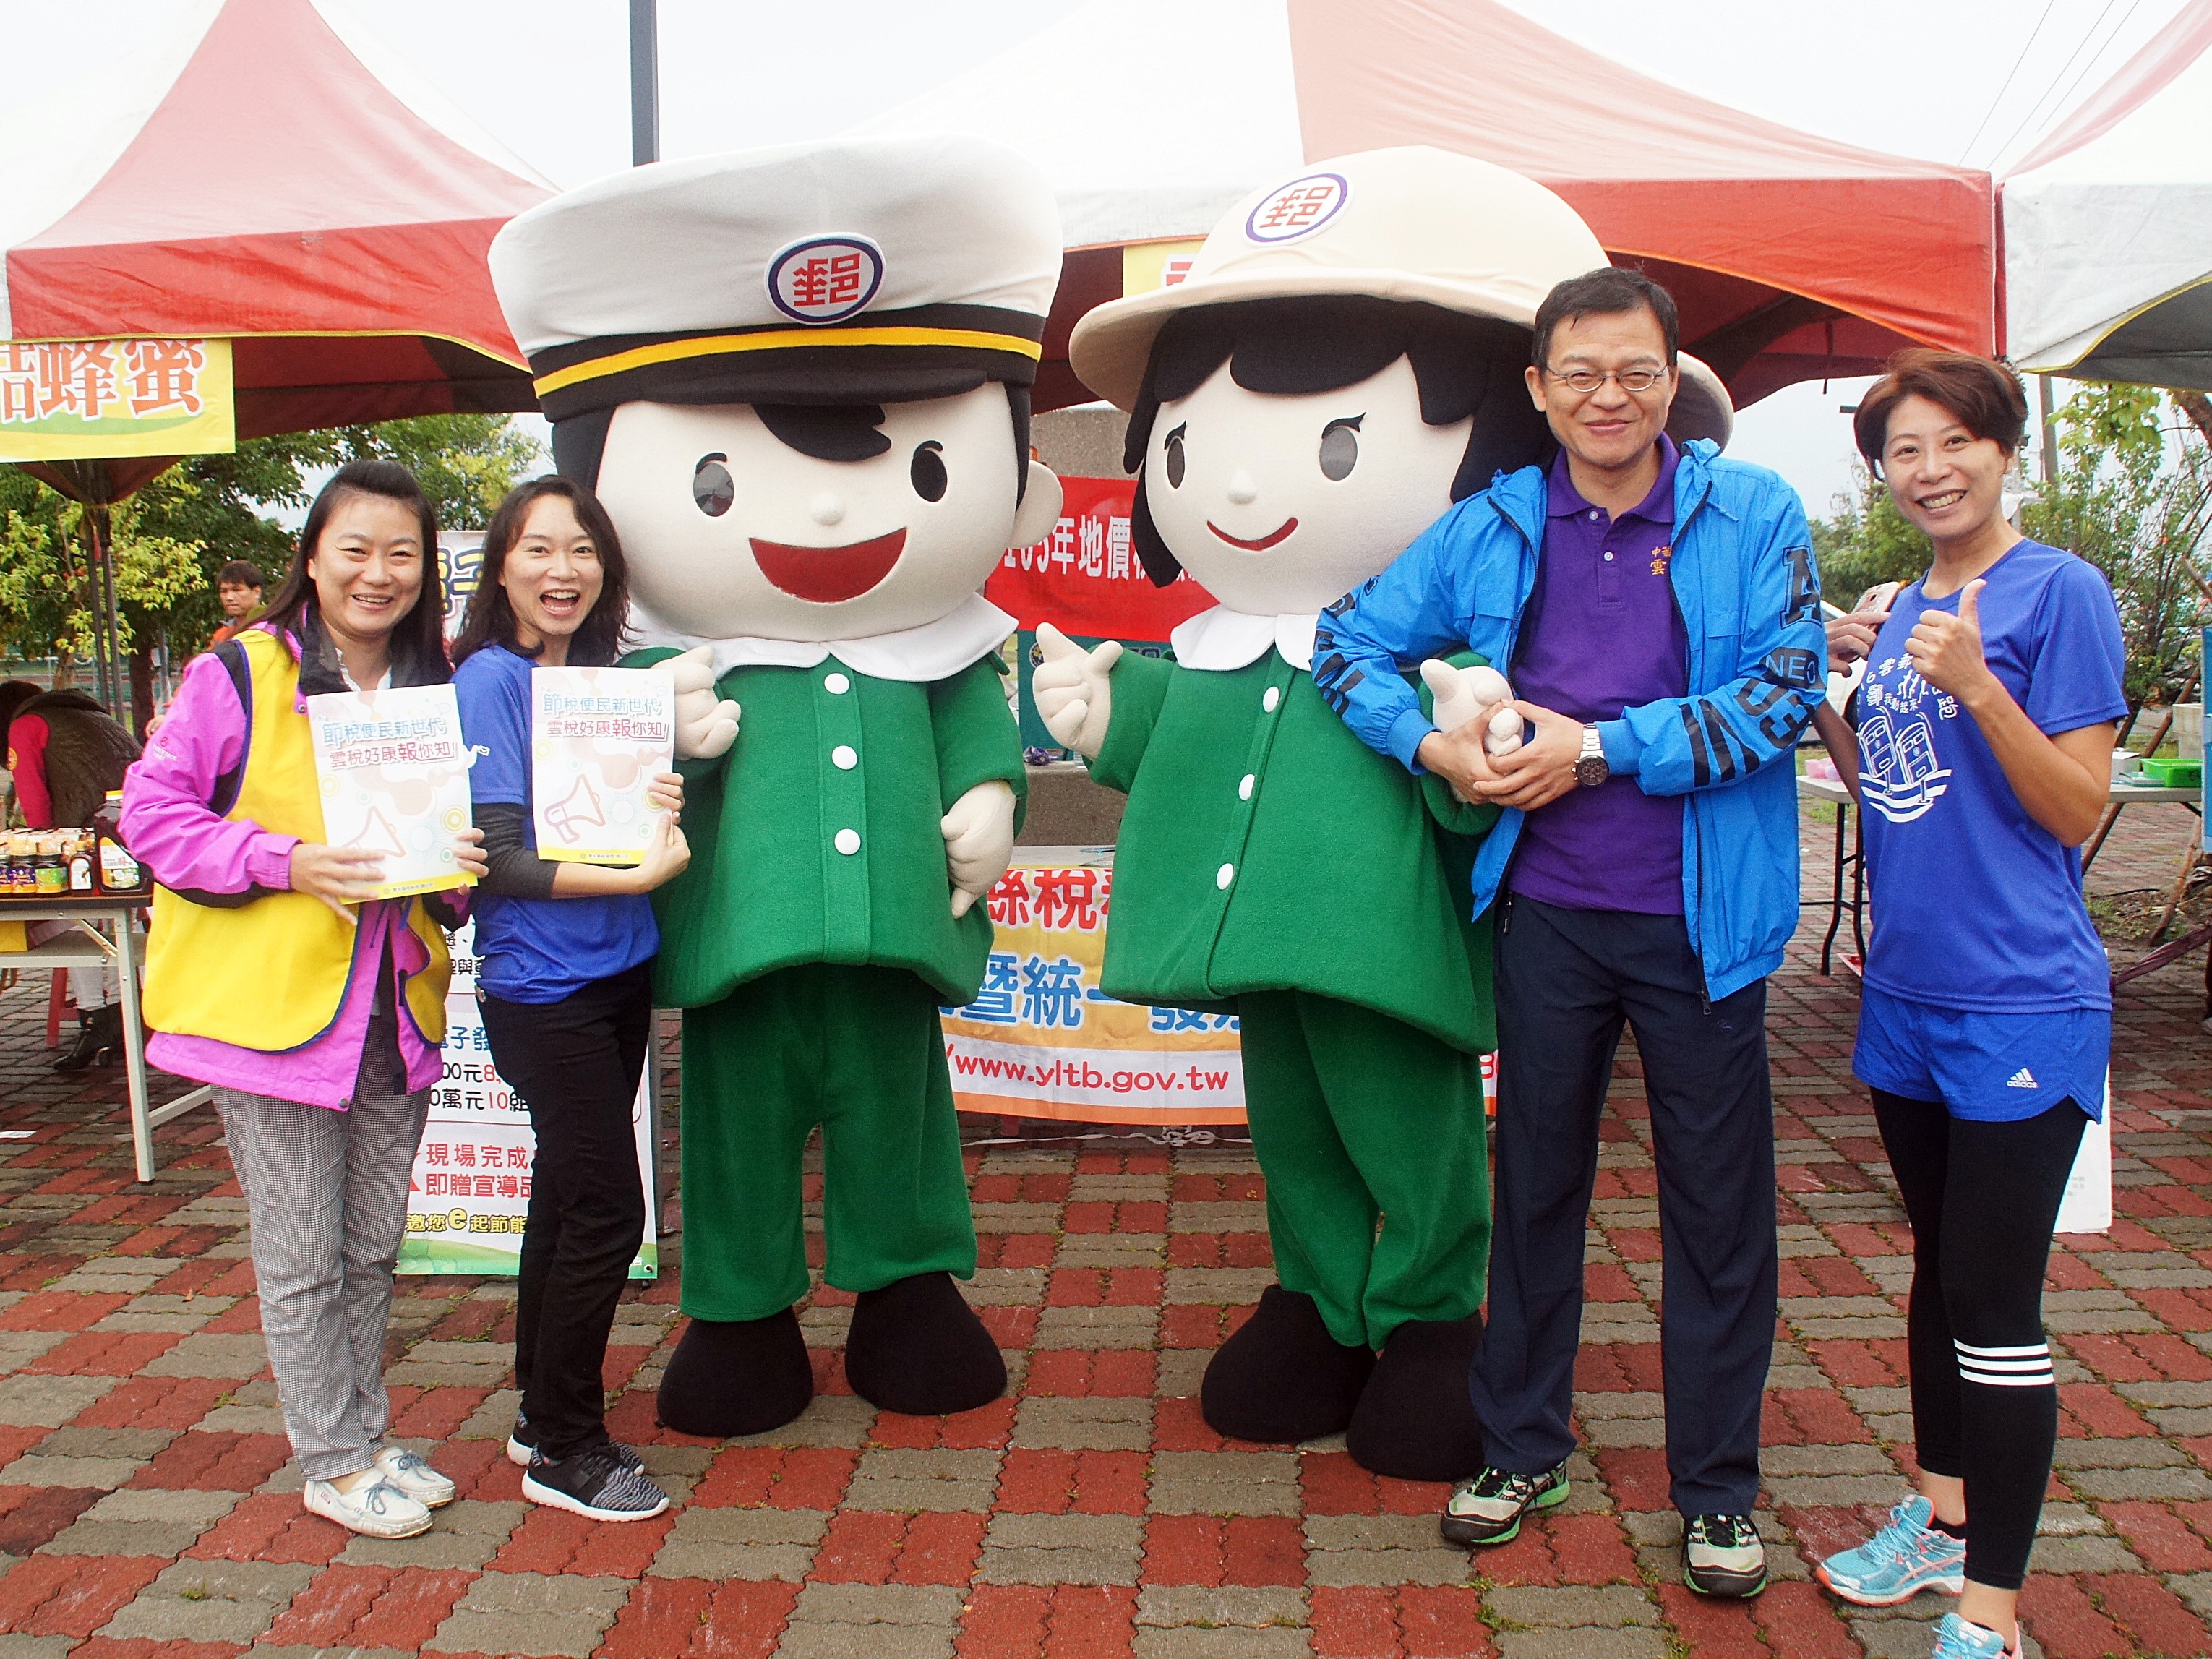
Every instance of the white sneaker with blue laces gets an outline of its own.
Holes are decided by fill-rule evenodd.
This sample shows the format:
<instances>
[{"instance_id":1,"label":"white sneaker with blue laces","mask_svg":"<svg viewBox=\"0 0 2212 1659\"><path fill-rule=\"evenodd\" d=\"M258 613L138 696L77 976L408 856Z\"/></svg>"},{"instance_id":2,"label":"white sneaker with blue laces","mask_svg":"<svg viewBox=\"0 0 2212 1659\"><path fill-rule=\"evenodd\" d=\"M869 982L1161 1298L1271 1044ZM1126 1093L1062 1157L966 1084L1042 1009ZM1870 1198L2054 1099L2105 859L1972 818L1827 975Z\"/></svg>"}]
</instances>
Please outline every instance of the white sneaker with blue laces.
<instances>
[{"instance_id":1,"label":"white sneaker with blue laces","mask_svg":"<svg viewBox=\"0 0 2212 1659\"><path fill-rule=\"evenodd\" d=\"M416 1452L403 1447L386 1445L377 1454L374 1466L384 1480L428 1509L435 1509L453 1502L457 1493L455 1484Z\"/></svg>"},{"instance_id":2,"label":"white sneaker with blue laces","mask_svg":"<svg viewBox=\"0 0 2212 1659\"><path fill-rule=\"evenodd\" d=\"M2016 1642L2008 1647L2002 1636L1954 1613L1945 1615L1937 1626L1936 1642L1929 1659L2021 1659L2021 1650Z\"/></svg>"},{"instance_id":3,"label":"white sneaker with blue laces","mask_svg":"<svg viewBox=\"0 0 2212 1659\"><path fill-rule=\"evenodd\" d=\"M428 1508L379 1474L357 1483L350 1491L342 1490L331 1481L311 1480L305 1483L302 1492L303 1506L308 1510L356 1533L380 1539L398 1539L414 1536L429 1529L434 1522Z\"/></svg>"},{"instance_id":4,"label":"white sneaker with blue laces","mask_svg":"<svg viewBox=\"0 0 2212 1659\"><path fill-rule=\"evenodd\" d=\"M1927 1589L1955 1597L1965 1589L1966 1540L1934 1528L1932 1504L1925 1496L1915 1494L1894 1506L1889 1522L1864 1545L1828 1557L1814 1569L1820 1581L1844 1600L1864 1607L1887 1607L1899 1604Z\"/></svg>"}]
</instances>

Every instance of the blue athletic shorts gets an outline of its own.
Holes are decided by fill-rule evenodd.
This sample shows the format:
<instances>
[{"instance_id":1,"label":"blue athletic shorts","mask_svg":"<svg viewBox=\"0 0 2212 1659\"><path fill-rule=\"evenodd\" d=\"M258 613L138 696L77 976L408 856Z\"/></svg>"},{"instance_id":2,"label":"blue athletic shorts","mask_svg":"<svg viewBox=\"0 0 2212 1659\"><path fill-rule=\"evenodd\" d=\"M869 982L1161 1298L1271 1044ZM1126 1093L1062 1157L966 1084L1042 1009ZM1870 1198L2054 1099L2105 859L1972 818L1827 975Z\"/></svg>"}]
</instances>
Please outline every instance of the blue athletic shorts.
<instances>
[{"instance_id":1,"label":"blue athletic shorts","mask_svg":"<svg viewBox=\"0 0 2212 1659\"><path fill-rule=\"evenodd\" d=\"M1953 1117L1979 1121L2013 1121L2034 1117L2069 1097L2094 1121L2101 1120L2112 1038L2110 1011L2081 1009L2017 1014L1958 1011L1910 1002L1864 986L1853 1064L1854 1075L1869 1086L1911 1099L1942 1103Z\"/></svg>"}]
</instances>

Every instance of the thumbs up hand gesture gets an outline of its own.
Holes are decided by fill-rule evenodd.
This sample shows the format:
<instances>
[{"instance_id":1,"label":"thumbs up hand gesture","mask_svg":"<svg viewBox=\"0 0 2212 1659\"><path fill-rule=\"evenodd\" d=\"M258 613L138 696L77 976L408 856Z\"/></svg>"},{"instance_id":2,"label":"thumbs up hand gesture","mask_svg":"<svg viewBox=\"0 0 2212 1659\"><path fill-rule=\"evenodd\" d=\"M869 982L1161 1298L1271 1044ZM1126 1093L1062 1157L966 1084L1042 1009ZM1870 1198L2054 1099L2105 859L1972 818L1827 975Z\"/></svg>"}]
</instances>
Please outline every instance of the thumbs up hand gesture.
<instances>
[{"instance_id":1,"label":"thumbs up hand gesture","mask_svg":"<svg viewBox=\"0 0 2212 1659\"><path fill-rule=\"evenodd\" d=\"M1978 618L1978 594L1987 583L1979 578L1967 582L1960 592L1956 617L1933 611L1923 614L1905 643L1905 652L1923 680L1937 690L1969 703L1996 681L1986 663Z\"/></svg>"},{"instance_id":2,"label":"thumbs up hand gesture","mask_svg":"<svg viewBox=\"0 0 2212 1659\"><path fill-rule=\"evenodd\" d=\"M1056 741L1093 760L1102 750L1110 718L1110 671L1123 651L1119 641L1109 641L1086 652L1050 623L1042 623L1036 630L1036 643L1042 658L1032 674L1032 690L1041 718Z\"/></svg>"}]
</instances>

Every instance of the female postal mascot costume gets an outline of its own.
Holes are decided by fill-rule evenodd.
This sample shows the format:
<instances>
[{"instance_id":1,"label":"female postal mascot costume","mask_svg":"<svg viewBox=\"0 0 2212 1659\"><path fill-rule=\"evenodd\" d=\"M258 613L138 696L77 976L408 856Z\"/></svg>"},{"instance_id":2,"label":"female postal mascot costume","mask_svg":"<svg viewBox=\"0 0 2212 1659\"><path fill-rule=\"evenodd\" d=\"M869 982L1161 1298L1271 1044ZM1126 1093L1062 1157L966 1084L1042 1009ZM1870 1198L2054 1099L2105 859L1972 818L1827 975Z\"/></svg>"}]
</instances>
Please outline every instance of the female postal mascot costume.
<instances>
[{"instance_id":1,"label":"female postal mascot costume","mask_svg":"<svg viewBox=\"0 0 2212 1659\"><path fill-rule=\"evenodd\" d=\"M949 137L845 140L642 167L574 191L519 216L495 240L490 264L507 318L531 359L561 471L595 488L623 538L647 663L679 653L679 738L692 866L654 896L663 933L655 1000L684 1009L683 1309L692 1318L659 1395L664 1424L703 1436L763 1431L800 1413L812 1388L794 1305L806 1292L801 1159L813 1128L823 1127L827 1281L858 1295L845 1359L854 1390L882 1408L932 1414L981 1406L1005 1387L999 1350L952 1281L972 1274L977 1255L937 1008L977 994L992 933L983 896L1009 862L1024 775L997 651L1014 624L976 592L1006 548L1039 538L1059 514L1058 482L1028 459L1029 393L1060 259L1058 215L1042 177L1006 149Z\"/></svg>"},{"instance_id":2,"label":"female postal mascot costume","mask_svg":"<svg viewBox=\"0 0 2212 1659\"><path fill-rule=\"evenodd\" d=\"M1559 197L1513 173L1431 149L1409 147L1334 160L1240 202L1212 231L1181 285L1100 307L1074 330L1071 362L1085 383L1130 412L1125 465L1140 475L1133 534L1154 582L1186 570L1222 603L1175 631L1173 665L1103 646L1088 653L1043 629L1036 696L1054 735L1091 758L1092 776L1130 796L1119 842L1103 988L1132 1002L1229 1009L1239 1013L1247 1102L1279 1280L1207 1368L1201 1398L1206 1421L1232 1437L1280 1443L1346 1431L1352 1456L1376 1473L1431 1480L1467 1476L1484 1462L1467 1387L1486 1276L1490 1209L1480 1053L1494 1045L1488 924L1469 925L1472 849L1497 809L1468 807L1433 775L1418 781L1354 738L1316 687L1312 670L1331 650L1326 608L1381 570L1451 503L1548 451L1549 435L1522 383L1535 307L1556 282L1606 263L1595 238ZM1425 672L1443 724L1490 715L1504 689L1492 671L1468 676L1489 698L1463 696L1448 665Z\"/></svg>"}]
</instances>

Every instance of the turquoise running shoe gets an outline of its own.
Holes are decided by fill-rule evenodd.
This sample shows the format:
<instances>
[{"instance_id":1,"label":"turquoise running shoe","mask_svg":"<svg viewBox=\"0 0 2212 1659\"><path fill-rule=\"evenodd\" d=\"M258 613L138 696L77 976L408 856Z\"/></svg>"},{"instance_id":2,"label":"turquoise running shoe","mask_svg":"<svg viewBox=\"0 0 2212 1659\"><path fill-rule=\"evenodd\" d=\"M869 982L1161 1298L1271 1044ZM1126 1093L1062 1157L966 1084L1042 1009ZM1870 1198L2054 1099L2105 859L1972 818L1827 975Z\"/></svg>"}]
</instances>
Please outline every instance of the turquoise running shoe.
<instances>
[{"instance_id":1,"label":"turquoise running shoe","mask_svg":"<svg viewBox=\"0 0 2212 1659\"><path fill-rule=\"evenodd\" d=\"M1956 1613L1948 1614L1939 1622L1930 1659L2021 1659L2021 1650L2017 1644L2008 1647L2002 1637L1983 1626L1972 1623Z\"/></svg>"},{"instance_id":2,"label":"turquoise running shoe","mask_svg":"<svg viewBox=\"0 0 2212 1659\"><path fill-rule=\"evenodd\" d=\"M1830 1556L1814 1569L1819 1579L1844 1601L1865 1607L1887 1607L1901 1603L1926 1589L1956 1596L1964 1589L1965 1541L1932 1528L1933 1506L1926 1497L1916 1494L1896 1504L1887 1524L1863 1546Z\"/></svg>"}]
</instances>

